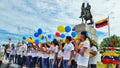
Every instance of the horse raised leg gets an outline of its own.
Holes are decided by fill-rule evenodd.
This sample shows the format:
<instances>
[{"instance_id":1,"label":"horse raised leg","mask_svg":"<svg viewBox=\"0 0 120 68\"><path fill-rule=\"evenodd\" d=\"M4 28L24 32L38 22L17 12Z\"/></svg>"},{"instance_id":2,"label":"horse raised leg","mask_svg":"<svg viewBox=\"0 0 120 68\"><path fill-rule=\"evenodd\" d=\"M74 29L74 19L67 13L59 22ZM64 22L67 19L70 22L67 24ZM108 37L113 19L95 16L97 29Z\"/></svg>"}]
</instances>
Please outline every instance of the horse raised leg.
<instances>
[{"instance_id":1,"label":"horse raised leg","mask_svg":"<svg viewBox=\"0 0 120 68\"><path fill-rule=\"evenodd\" d=\"M82 18L82 23L84 23L84 18Z\"/></svg>"},{"instance_id":2,"label":"horse raised leg","mask_svg":"<svg viewBox=\"0 0 120 68\"><path fill-rule=\"evenodd\" d=\"M94 23L92 19L91 17L90 21L93 25Z\"/></svg>"}]
</instances>

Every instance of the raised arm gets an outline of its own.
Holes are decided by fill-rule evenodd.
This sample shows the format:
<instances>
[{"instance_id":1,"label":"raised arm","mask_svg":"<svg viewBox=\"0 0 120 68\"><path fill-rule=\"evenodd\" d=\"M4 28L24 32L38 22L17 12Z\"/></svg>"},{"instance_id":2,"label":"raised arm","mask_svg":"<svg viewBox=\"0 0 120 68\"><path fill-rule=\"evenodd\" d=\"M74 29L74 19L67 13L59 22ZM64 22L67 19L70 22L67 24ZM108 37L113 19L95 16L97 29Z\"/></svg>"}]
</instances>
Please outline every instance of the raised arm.
<instances>
[{"instance_id":1,"label":"raised arm","mask_svg":"<svg viewBox=\"0 0 120 68\"><path fill-rule=\"evenodd\" d=\"M48 42L47 37L45 37L46 41L46 43L49 47L50 46L52 45Z\"/></svg>"},{"instance_id":2,"label":"raised arm","mask_svg":"<svg viewBox=\"0 0 120 68\"><path fill-rule=\"evenodd\" d=\"M79 50L79 47L80 41L76 42L78 41L74 41L75 49L75 50L78 54Z\"/></svg>"}]
</instances>

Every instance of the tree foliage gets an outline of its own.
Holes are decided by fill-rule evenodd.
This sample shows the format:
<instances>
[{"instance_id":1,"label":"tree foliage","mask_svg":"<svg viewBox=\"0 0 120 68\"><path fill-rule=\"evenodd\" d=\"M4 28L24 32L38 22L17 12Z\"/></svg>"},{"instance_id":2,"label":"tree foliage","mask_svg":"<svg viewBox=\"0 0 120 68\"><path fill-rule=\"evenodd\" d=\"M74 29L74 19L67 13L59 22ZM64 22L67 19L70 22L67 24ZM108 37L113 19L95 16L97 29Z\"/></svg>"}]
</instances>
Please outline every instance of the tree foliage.
<instances>
[{"instance_id":1,"label":"tree foliage","mask_svg":"<svg viewBox=\"0 0 120 68\"><path fill-rule=\"evenodd\" d=\"M100 47L120 47L120 37L115 35L108 37L104 39L103 40L100 45Z\"/></svg>"}]
</instances>

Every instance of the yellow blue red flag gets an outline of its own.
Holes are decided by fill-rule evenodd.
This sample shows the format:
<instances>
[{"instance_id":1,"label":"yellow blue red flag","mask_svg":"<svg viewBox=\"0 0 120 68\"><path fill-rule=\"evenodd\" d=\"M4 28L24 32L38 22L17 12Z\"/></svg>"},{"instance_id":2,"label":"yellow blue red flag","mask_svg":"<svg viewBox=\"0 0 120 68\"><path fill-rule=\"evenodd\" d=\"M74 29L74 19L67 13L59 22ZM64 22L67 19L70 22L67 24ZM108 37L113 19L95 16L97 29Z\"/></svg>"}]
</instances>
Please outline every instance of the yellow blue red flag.
<instances>
[{"instance_id":1,"label":"yellow blue red flag","mask_svg":"<svg viewBox=\"0 0 120 68\"><path fill-rule=\"evenodd\" d=\"M95 21L95 26L96 28L100 28L108 25L108 23L109 17L102 19L96 22Z\"/></svg>"}]
</instances>

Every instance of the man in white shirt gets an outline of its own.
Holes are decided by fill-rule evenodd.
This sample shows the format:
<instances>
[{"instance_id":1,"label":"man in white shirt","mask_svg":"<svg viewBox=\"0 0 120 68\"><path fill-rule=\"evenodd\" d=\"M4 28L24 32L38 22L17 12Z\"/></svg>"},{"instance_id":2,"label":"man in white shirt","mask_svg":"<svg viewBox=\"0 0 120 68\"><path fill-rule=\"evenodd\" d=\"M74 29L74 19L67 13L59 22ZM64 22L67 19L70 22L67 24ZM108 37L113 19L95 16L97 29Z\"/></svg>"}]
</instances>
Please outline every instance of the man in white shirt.
<instances>
[{"instance_id":1,"label":"man in white shirt","mask_svg":"<svg viewBox=\"0 0 120 68\"><path fill-rule=\"evenodd\" d=\"M80 44L74 43L76 48L76 52L78 53L77 66L77 68L87 68L88 67L89 55L88 53L90 46L88 42L85 40L88 38L87 33L86 31L82 31L80 37L80 41L81 43Z\"/></svg>"}]
</instances>

